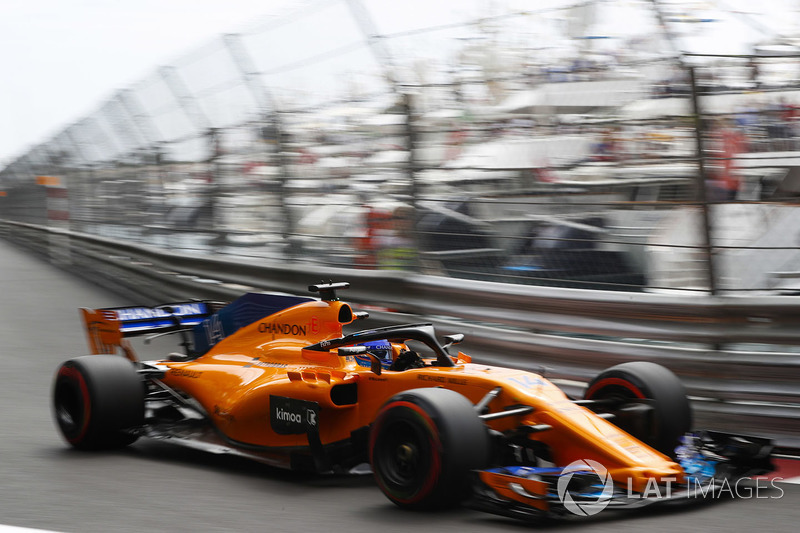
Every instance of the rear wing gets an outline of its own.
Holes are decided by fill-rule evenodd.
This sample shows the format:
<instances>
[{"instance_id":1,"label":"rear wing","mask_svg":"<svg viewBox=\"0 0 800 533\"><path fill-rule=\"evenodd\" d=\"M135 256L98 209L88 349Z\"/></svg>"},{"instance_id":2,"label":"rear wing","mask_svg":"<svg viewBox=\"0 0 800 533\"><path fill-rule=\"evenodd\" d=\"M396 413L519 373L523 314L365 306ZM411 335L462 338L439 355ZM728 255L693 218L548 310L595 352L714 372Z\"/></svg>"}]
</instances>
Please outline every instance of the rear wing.
<instances>
[{"instance_id":1,"label":"rear wing","mask_svg":"<svg viewBox=\"0 0 800 533\"><path fill-rule=\"evenodd\" d=\"M125 338L140 335L189 329L200 323L225 304L207 301L193 301L161 305L154 307L127 307L96 309L81 308L81 311L88 337L89 346L93 354L115 354L117 347L121 347L128 357L133 357L128 344L124 342Z\"/></svg>"}]
</instances>

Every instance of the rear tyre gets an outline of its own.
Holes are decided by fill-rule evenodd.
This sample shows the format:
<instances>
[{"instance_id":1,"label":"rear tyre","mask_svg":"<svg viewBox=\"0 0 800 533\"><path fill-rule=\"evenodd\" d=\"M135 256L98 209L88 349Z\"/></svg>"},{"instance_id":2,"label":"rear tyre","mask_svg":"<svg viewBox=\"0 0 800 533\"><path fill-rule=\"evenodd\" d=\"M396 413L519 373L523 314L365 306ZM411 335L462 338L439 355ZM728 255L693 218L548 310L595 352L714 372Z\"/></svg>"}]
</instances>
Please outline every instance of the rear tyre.
<instances>
[{"instance_id":1,"label":"rear tyre","mask_svg":"<svg viewBox=\"0 0 800 533\"><path fill-rule=\"evenodd\" d=\"M647 362L630 362L614 366L600 373L587 387L585 398L590 400L617 399L623 403L628 400L651 400L650 424L644 424L644 429L617 424L623 429L652 447L667 455L672 456L681 436L687 433L692 427L692 411L684 386L678 377L668 369L658 364Z\"/></svg>"},{"instance_id":2,"label":"rear tyre","mask_svg":"<svg viewBox=\"0 0 800 533\"><path fill-rule=\"evenodd\" d=\"M386 496L401 508L420 510L442 509L454 506L466 498L471 492L470 471L488 466L490 446L488 429L478 416L471 402L459 393L447 389L429 388L409 390L392 397L380 410L372 427L370 437L370 460L377 483Z\"/></svg>"},{"instance_id":3,"label":"rear tyre","mask_svg":"<svg viewBox=\"0 0 800 533\"><path fill-rule=\"evenodd\" d=\"M139 437L132 431L143 425L145 388L143 381L128 360L117 356L94 355L76 358L63 363L56 375L53 390L53 406L56 422L64 438L75 448L86 450L112 449L127 446Z\"/></svg>"}]
</instances>

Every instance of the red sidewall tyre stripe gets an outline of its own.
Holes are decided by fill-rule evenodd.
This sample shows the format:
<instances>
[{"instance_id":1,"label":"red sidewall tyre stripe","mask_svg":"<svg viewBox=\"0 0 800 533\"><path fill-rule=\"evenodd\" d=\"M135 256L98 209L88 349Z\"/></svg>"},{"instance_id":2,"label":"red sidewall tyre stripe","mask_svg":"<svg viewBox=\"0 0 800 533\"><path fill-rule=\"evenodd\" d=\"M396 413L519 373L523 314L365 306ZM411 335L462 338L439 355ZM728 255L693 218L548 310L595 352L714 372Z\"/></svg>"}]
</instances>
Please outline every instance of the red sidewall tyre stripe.
<instances>
[{"instance_id":1,"label":"red sidewall tyre stripe","mask_svg":"<svg viewBox=\"0 0 800 533\"><path fill-rule=\"evenodd\" d=\"M596 392L601 389L608 386L616 386L621 387L629 391L637 398L642 399L646 399L647 397L640 389L627 380L621 378L611 377L607 377L595 382L586 392L585 397L591 399Z\"/></svg>"}]
</instances>

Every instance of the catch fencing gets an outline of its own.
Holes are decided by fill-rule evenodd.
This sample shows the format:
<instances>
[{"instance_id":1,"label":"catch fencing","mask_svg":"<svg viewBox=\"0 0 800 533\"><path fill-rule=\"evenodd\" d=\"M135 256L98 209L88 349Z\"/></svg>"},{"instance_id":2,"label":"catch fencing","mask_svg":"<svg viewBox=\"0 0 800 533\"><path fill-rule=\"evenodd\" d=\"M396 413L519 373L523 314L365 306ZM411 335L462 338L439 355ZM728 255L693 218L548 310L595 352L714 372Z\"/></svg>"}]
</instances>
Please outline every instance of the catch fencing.
<instances>
[{"instance_id":1,"label":"catch fencing","mask_svg":"<svg viewBox=\"0 0 800 533\"><path fill-rule=\"evenodd\" d=\"M300 3L239 33L219 37L111 97L96 110L0 169L0 218L213 255L272 258L349 268L405 270L422 274L516 284L635 291L678 290L705 293L794 293L800 273L797 166L800 161L798 56L689 56L670 52L668 37L654 32L646 47L638 36L601 46L581 39L581 24L599 17L591 3L532 9L527 3L441 2L441 10L425 10L423 1L406 2L407 11L427 16L399 16L387 0L329 0ZM561 37L543 32L565 16L574 22ZM658 21L651 2L626 6L644 12L632 14Z\"/></svg>"}]
</instances>

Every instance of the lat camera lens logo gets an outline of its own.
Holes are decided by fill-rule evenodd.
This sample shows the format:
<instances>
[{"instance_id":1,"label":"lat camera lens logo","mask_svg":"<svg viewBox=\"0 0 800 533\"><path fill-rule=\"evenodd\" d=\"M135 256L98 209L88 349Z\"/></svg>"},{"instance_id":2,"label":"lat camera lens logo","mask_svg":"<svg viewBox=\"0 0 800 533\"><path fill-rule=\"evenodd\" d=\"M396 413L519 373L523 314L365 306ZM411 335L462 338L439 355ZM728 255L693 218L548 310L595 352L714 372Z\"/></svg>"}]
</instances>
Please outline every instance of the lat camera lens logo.
<instances>
[{"instance_id":1,"label":"lat camera lens logo","mask_svg":"<svg viewBox=\"0 0 800 533\"><path fill-rule=\"evenodd\" d=\"M565 467L557 483L557 492L559 499L567 510L577 515L584 516L592 516L603 510L610 503L614 490L614 483L605 467L596 461L587 459L574 461ZM583 486L570 489L569 485L575 476L580 476ZM602 484L602 490L597 490Z\"/></svg>"}]
</instances>

